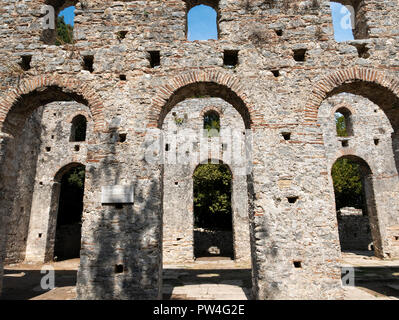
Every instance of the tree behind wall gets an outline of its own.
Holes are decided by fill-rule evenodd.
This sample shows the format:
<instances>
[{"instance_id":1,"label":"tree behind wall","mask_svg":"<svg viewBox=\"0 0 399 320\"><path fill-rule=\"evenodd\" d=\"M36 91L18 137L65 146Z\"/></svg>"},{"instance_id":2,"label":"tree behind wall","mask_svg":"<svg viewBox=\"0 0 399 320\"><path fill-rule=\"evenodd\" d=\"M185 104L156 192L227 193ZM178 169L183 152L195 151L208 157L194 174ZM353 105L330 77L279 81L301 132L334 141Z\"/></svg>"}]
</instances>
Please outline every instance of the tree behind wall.
<instances>
[{"instance_id":1,"label":"tree behind wall","mask_svg":"<svg viewBox=\"0 0 399 320\"><path fill-rule=\"evenodd\" d=\"M345 117L341 114L337 113L339 114L336 114L336 125L337 135L340 137L347 137L348 135L347 129L346 126L346 122Z\"/></svg>"},{"instance_id":2,"label":"tree behind wall","mask_svg":"<svg viewBox=\"0 0 399 320\"><path fill-rule=\"evenodd\" d=\"M228 167L224 165L214 164L205 164L198 166L194 174L194 207L195 227L208 228L215 230L231 230L232 226L231 195L231 184L232 176Z\"/></svg>"},{"instance_id":3,"label":"tree behind wall","mask_svg":"<svg viewBox=\"0 0 399 320\"><path fill-rule=\"evenodd\" d=\"M336 161L332 168L332 177L334 185L335 198L337 210L344 207L352 207L360 209L365 209L364 206L363 191L362 178L360 172L360 167L357 163L352 161L349 159L343 158Z\"/></svg>"},{"instance_id":4,"label":"tree behind wall","mask_svg":"<svg viewBox=\"0 0 399 320\"><path fill-rule=\"evenodd\" d=\"M71 44L73 41L73 26L70 25L65 23L63 15L57 18L57 32L56 45L62 45L66 43Z\"/></svg>"}]
</instances>

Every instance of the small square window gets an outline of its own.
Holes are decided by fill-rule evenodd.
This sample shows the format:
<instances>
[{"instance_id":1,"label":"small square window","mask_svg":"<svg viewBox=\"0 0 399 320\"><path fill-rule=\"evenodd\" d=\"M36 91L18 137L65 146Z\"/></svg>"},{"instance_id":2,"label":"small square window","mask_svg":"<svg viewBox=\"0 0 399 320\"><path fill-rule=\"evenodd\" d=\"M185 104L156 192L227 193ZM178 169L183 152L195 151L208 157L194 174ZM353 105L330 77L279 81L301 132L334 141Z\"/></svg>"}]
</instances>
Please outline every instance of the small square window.
<instances>
[{"instance_id":1,"label":"small square window","mask_svg":"<svg viewBox=\"0 0 399 320\"><path fill-rule=\"evenodd\" d=\"M288 202L291 204L296 203L298 199L298 197L294 196L290 197L287 197Z\"/></svg>"},{"instance_id":2,"label":"small square window","mask_svg":"<svg viewBox=\"0 0 399 320\"><path fill-rule=\"evenodd\" d=\"M294 50L294 60L298 62L304 62L306 59L306 55L307 49L297 49L299 50Z\"/></svg>"},{"instance_id":3,"label":"small square window","mask_svg":"<svg viewBox=\"0 0 399 320\"><path fill-rule=\"evenodd\" d=\"M237 66L239 61L238 58L238 52L240 51L234 50L225 50L224 53L224 65L228 67L235 67Z\"/></svg>"},{"instance_id":4,"label":"small square window","mask_svg":"<svg viewBox=\"0 0 399 320\"><path fill-rule=\"evenodd\" d=\"M120 264L116 265L115 266L115 273L123 273L124 271L124 266Z\"/></svg>"},{"instance_id":5,"label":"small square window","mask_svg":"<svg viewBox=\"0 0 399 320\"><path fill-rule=\"evenodd\" d=\"M291 140L291 133L287 132L283 132L282 135L285 141L287 141Z\"/></svg>"},{"instance_id":6,"label":"small square window","mask_svg":"<svg viewBox=\"0 0 399 320\"><path fill-rule=\"evenodd\" d=\"M276 77L276 78L280 76L280 74L279 70L271 70L272 74L273 72L274 77Z\"/></svg>"},{"instance_id":7,"label":"small square window","mask_svg":"<svg viewBox=\"0 0 399 320\"><path fill-rule=\"evenodd\" d=\"M30 55L21 56L20 68L21 66L22 70L27 71L30 69L31 69L31 64L32 56Z\"/></svg>"}]
</instances>

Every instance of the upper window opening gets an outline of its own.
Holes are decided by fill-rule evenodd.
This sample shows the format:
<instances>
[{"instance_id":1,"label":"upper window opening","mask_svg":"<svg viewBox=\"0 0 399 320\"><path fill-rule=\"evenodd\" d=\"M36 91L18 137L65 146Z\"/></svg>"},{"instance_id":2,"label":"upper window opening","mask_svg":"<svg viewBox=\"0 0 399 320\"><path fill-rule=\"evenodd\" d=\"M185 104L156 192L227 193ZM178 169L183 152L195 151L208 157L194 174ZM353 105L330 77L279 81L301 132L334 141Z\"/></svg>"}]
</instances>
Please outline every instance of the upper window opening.
<instances>
[{"instance_id":1,"label":"upper window opening","mask_svg":"<svg viewBox=\"0 0 399 320\"><path fill-rule=\"evenodd\" d=\"M73 43L73 33L74 21L75 13L74 15L75 8L74 6L70 6L59 13L57 20L56 29L57 27L56 45L62 45L66 43Z\"/></svg>"},{"instance_id":2,"label":"upper window opening","mask_svg":"<svg viewBox=\"0 0 399 320\"><path fill-rule=\"evenodd\" d=\"M204 128L206 133L208 137L217 136L219 136L220 128L220 117L218 113L217 112L212 110L213 111L208 111L204 116Z\"/></svg>"},{"instance_id":3,"label":"upper window opening","mask_svg":"<svg viewBox=\"0 0 399 320\"><path fill-rule=\"evenodd\" d=\"M353 135L352 120L352 115L350 111L348 109L344 108L340 108L335 112L335 116L336 126L337 136L342 137L346 137L351 136Z\"/></svg>"},{"instance_id":4,"label":"upper window opening","mask_svg":"<svg viewBox=\"0 0 399 320\"><path fill-rule=\"evenodd\" d=\"M73 34L75 11L75 4L79 1L75 1L69 0L63 1L47 0L46 3L47 7L43 7L43 18L42 25L43 29L42 36L42 40L47 44L54 45L60 45L73 43Z\"/></svg>"},{"instance_id":5,"label":"upper window opening","mask_svg":"<svg viewBox=\"0 0 399 320\"><path fill-rule=\"evenodd\" d=\"M333 23L334 31L334 37L337 42L341 42L350 40L354 40L354 35L353 31L355 27L355 20L354 11L353 7L348 5L346 6L336 2L331 2L330 5L332 12Z\"/></svg>"},{"instance_id":6,"label":"upper window opening","mask_svg":"<svg viewBox=\"0 0 399 320\"><path fill-rule=\"evenodd\" d=\"M187 37L188 41L218 39L218 15L217 10L207 5L199 4L201 5L193 6L189 7L187 15Z\"/></svg>"},{"instance_id":7,"label":"upper window opening","mask_svg":"<svg viewBox=\"0 0 399 320\"><path fill-rule=\"evenodd\" d=\"M70 141L73 142L81 142L86 140L87 119L82 115L77 115L79 116L74 117L72 121L71 134Z\"/></svg>"},{"instance_id":8,"label":"upper window opening","mask_svg":"<svg viewBox=\"0 0 399 320\"><path fill-rule=\"evenodd\" d=\"M365 18L364 11L362 8L363 3L352 1L356 6L350 5L350 1L345 0L330 2L332 13L335 41L340 42L347 41L357 39L364 39L368 38L368 29L367 22Z\"/></svg>"}]
</instances>

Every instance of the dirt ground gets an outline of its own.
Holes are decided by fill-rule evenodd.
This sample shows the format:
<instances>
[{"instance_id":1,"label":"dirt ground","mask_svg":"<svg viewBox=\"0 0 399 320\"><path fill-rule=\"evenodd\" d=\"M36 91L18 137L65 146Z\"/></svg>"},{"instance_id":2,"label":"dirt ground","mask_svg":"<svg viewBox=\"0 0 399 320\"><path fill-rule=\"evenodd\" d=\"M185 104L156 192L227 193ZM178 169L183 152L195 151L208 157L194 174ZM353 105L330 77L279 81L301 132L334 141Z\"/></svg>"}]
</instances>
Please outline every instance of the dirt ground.
<instances>
[{"instance_id":1,"label":"dirt ground","mask_svg":"<svg viewBox=\"0 0 399 320\"><path fill-rule=\"evenodd\" d=\"M251 299L251 269L249 265L241 265L227 259L200 259L194 263L179 265L164 265L164 276L163 299L182 300L240 300ZM59 262L55 262L44 265L24 264L9 265L5 267L4 273L3 292L1 299L6 300L76 300L76 277L80 259L73 259ZM380 260L374 257L360 253L344 253L341 265L354 267L355 273L355 287L344 287L345 295L345 300L399 300L399 260ZM47 276L47 271L41 272L42 268L47 266L54 268L55 278L55 288L50 290L42 289L41 284L43 277Z\"/></svg>"}]
</instances>

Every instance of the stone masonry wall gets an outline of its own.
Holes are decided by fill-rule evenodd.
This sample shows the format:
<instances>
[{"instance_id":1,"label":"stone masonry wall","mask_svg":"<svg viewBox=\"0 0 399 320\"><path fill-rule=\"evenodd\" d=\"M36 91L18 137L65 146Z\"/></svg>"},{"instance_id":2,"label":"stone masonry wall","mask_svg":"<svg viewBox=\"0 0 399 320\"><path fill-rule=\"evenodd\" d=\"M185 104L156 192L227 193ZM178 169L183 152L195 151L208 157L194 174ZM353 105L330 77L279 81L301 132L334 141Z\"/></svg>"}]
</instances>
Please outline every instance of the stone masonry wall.
<instances>
[{"instance_id":1,"label":"stone masonry wall","mask_svg":"<svg viewBox=\"0 0 399 320\"><path fill-rule=\"evenodd\" d=\"M162 282L162 214L165 203L163 166L148 158L160 156L164 146L156 142L161 133L156 130L176 104L194 96L221 98L234 107L251 133L252 171L246 176L253 276L253 294L257 299L338 299L342 297L339 262L340 252L336 213L330 171L333 160L323 128L318 121L318 108L331 96L345 91L368 98L385 112L395 133L398 127L397 106L399 97L398 81L399 45L397 38L399 19L397 0L359 1L358 18L366 32L365 39L340 43L334 41L330 1L261 1L219 0L219 40L190 42L186 40L186 10L191 1L113 1L109 0L61 1L61 7L76 4L74 45L53 46L41 40L43 32L41 6L52 1L2 0L0 4L0 107L2 188L13 189L17 168L11 166L13 137L21 133L20 123L35 109L50 102L72 99L86 105L92 117L93 133L87 142L86 170L81 259L78 275L78 299L155 299L160 297ZM396 168L386 131L377 149L369 148L381 168L372 170L379 224L388 227L397 225L396 192L398 185ZM133 184L135 203L118 207L101 204L101 186ZM5 224L9 225L8 217L17 209L9 195L1 199L0 214ZM224 50L237 50L239 63L234 69L223 64ZM161 66L151 69L149 51L160 50ZM31 56L30 65L21 70L14 67L22 62L22 56ZM40 177L32 173L27 173L48 184L53 177L46 172ZM93 56L93 70L84 65L84 56ZM387 243L384 226L381 230L382 243ZM123 265L123 273L117 272L116 265ZM120 31L127 31L126 38L120 38ZM305 53L303 59L293 59L301 53ZM126 133L124 143L118 138ZM29 138L36 147L35 138Z\"/></svg>"},{"instance_id":2,"label":"stone masonry wall","mask_svg":"<svg viewBox=\"0 0 399 320\"><path fill-rule=\"evenodd\" d=\"M192 98L179 103L171 110L164 120L163 129L165 136L164 146L168 145L168 151L165 150L163 214L163 261L167 263L194 261L194 217L193 194L193 175L196 168L199 164L212 160L216 162L226 160L233 176L232 183L232 212L234 240L234 256L236 260L250 262L250 248L247 188L245 175L238 170L242 167L225 153L239 152L233 145L233 140L225 130L235 130L241 137L245 131L244 122L235 108L220 98ZM204 136L203 128L204 124L203 120L205 113L212 110L219 114L221 127L220 136L209 139ZM178 158L183 156L187 159L184 164ZM192 130L190 136L188 130Z\"/></svg>"},{"instance_id":3,"label":"stone masonry wall","mask_svg":"<svg viewBox=\"0 0 399 320\"><path fill-rule=\"evenodd\" d=\"M86 106L73 102L57 102L46 105L43 109L43 114L41 122L43 129L42 133L40 137L41 145L37 161L36 176L33 186L32 199L32 207L30 217L25 260L29 262L38 262L51 261L53 256L61 178L63 173L69 168L75 164L81 164L85 165L87 156L86 142L92 135L93 126L90 115ZM80 142L70 141L71 134L72 120L77 115L84 115L88 121L86 133L86 141Z\"/></svg>"},{"instance_id":4,"label":"stone masonry wall","mask_svg":"<svg viewBox=\"0 0 399 320\"><path fill-rule=\"evenodd\" d=\"M388 238L386 234L386 227L397 224L398 217L396 213L399 208L396 200L398 196L397 169L395 162L397 151L392 149L392 137L393 129L389 120L381 108L367 98L352 94L342 93L325 100L319 111L319 121L323 129L326 152L330 170L337 159L343 156L355 156L365 161L372 171L372 186L375 199L372 204L368 205L371 228L377 230L372 237L383 239L381 255L390 256ZM345 137L337 137L334 113L341 108L345 108L351 112L352 135ZM376 218L374 221L370 211L371 207L375 207L376 213ZM342 145L343 140L348 144Z\"/></svg>"},{"instance_id":5,"label":"stone masonry wall","mask_svg":"<svg viewBox=\"0 0 399 320\"><path fill-rule=\"evenodd\" d=\"M372 250L372 246L373 242L370 230L370 224L368 216L363 214L362 209L348 208L342 208L337 212L339 235L340 239L341 251L367 251Z\"/></svg>"},{"instance_id":6,"label":"stone masonry wall","mask_svg":"<svg viewBox=\"0 0 399 320\"><path fill-rule=\"evenodd\" d=\"M12 189L5 191L5 195L13 198L12 210L8 218L9 224L7 231L6 264L20 262L25 260L29 262L44 262L52 259L58 203L58 189L53 186L59 184L56 175L63 169L74 163L85 163L86 157L85 142L70 142L71 128L71 122L74 116L78 114L88 116L87 107L73 102L62 102L49 104L36 110L25 123L24 128L20 136L14 139L9 148L13 155L9 155L7 170L11 175L18 174L12 177L16 182ZM87 135L90 136L91 126L89 121ZM12 164L15 168L9 168Z\"/></svg>"}]
</instances>

